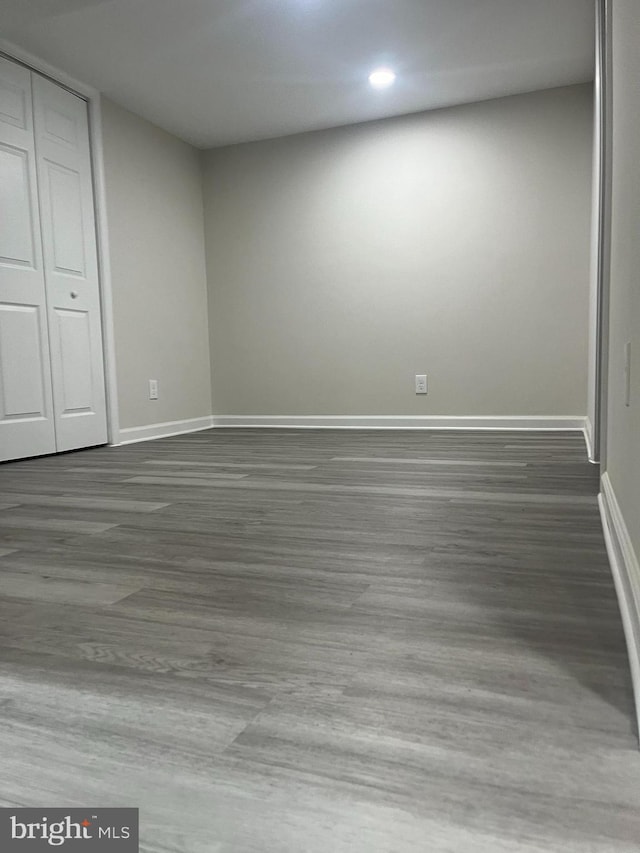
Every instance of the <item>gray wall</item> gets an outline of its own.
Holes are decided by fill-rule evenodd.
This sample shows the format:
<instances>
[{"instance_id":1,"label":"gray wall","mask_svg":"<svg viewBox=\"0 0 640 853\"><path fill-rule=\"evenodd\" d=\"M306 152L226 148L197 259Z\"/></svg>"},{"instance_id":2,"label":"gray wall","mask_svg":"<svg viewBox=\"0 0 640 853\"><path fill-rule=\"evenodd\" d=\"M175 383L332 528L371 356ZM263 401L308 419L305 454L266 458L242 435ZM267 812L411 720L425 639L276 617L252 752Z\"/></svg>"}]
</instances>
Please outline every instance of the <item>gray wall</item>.
<instances>
[{"instance_id":1,"label":"gray wall","mask_svg":"<svg viewBox=\"0 0 640 853\"><path fill-rule=\"evenodd\" d=\"M119 411L121 428L199 417L211 414L211 388L200 152L157 127L103 98L102 109L105 173L113 297ZM148 400L148 379L159 380L160 400Z\"/></svg>"},{"instance_id":2,"label":"gray wall","mask_svg":"<svg viewBox=\"0 0 640 853\"><path fill-rule=\"evenodd\" d=\"M607 443L606 459L607 470L635 550L636 556L640 555L640 341L640 53L640 7L637 0L618 0L612 6L613 153L612 219ZM632 344L632 388L631 407L626 407L624 399L624 348L626 341ZM635 580L640 591L640 577Z\"/></svg>"},{"instance_id":3,"label":"gray wall","mask_svg":"<svg viewBox=\"0 0 640 853\"><path fill-rule=\"evenodd\" d=\"M214 412L219 415L314 414L586 415L591 181L592 86L582 85L511 97L375 123L214 150L205 154L205 199ZM414 395L413 376L427 372L431 388L425 398Z\"/></svg>"}]
</instances>

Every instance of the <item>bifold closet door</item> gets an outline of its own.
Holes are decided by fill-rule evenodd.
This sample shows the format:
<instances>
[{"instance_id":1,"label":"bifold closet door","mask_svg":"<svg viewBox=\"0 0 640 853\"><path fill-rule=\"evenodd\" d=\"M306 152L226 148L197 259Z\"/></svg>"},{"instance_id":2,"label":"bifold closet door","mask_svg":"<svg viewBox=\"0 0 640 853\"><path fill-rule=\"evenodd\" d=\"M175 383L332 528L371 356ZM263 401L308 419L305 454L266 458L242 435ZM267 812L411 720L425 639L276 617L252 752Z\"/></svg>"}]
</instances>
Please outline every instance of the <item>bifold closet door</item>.
<instances>
[{"instance_id":1,"label":"bifold closet door","mask_svg":"<svg viewBox=\"0 0 640 853\"><path fill-rule=\"evenodd\" d=\"M36 157L50 346L50 356L57 450L62 451L106 443L107 431L100 302L87 104L84 100L37 74L32 74Z\"/></svg>"},{"instance_id":2,"label":"bifold closet door","mask_svg":"<svg viewBox=\"0 0 640 853\"><path fill-rule=\"evenodd\" d=\"M45 287L38 206L31 84L31 73L25 68L0 58L0 461L54 452L56 448L53 411Z\"/></svg>"}]
</instances>

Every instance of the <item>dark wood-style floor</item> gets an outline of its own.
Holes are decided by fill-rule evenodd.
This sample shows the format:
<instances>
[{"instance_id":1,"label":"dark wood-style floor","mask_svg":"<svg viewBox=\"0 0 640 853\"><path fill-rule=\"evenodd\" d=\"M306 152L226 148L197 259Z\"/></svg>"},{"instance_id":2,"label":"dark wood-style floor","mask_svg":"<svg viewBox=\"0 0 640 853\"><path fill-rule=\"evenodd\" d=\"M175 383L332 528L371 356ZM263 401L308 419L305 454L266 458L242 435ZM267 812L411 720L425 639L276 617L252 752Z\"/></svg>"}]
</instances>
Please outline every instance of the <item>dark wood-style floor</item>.
<instances>
[{"instance_id":1,"label":"dark wood-style floor","mask_svg":"<svg viewBox=\"0 0 640 853\"><path fill-rule=\"evenodd\" d=\"M105 448L0 466L0 805L140 806L141 850L150 853L614 853L640 851L640 771L626 653L596 505L597 469L587 462L583 440L578 433L514 433L216 430L112 449Z\"/></svg>"}]
</instances>

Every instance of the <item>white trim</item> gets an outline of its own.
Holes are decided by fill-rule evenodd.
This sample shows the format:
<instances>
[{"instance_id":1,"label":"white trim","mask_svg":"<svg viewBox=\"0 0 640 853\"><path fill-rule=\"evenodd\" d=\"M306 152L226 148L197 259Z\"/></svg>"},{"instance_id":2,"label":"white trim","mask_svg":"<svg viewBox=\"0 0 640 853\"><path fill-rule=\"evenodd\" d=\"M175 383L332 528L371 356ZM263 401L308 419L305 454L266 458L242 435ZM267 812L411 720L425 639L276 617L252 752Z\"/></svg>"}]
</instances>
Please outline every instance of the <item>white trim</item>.
<instances>
[{"instance_id":1,"label":"white trim","mask_svg":"<svg viewBox=\"0 0 640 853\"><path fill-rule=\"evenodd\" d=\"M29 67L30 69L49 77L54 81L72 90L87 100L98 96L98 90L83 83L31 53L5 39L0 39L0 52L4 53L9 57Z\"/></svg>"},{"instance_id":2,"label":"white trim","mask_svg":"<svg viewBox=\"0 0 640 853\"><path fill-rule=\"evenodd\" d=\"M212 415L197 418L159 423L136 427L121 429L119 445L122 445L189 433L209 429L214 426Z\"/></svg>"},{"instance_id":3,"label":"white trim","mask_svg":"<svg viewBox=\"0 0 640 853\"><path fill-rule=\"evenodd\" d=\"M119 443L119 420L115 347L115 330L110 259L107 205L100 95L88 99L90 142L94 191L94 202L100 288L105 384L107 408L107 420L109 444Z\"/></svg>"},{"instance_id":4,"label":"white trim","mask_svg":"<svg viewBox=\"0 0 640 853\"><path fill-rule=\"evenodd\" d=\"M585 440L589 462L594 464L598 464L598 460L594 457L593 436L593 429L591 420L588 415L584 420L583 432Z\"/></svg>"},{"instance_id":5,"label":"white trim","mask_svg":"<svg viewBox=\"0 0 640 853\"><path fill-rule=\"evenodd\" d=\"M601 478L601 492L598 499L606 545L619 603L628 652L635 703L638 732L640 732L640 566L627 527L607 472Z\"/></svg>"},{"instance_id":6,"label":"white trim","mask_svg":"<svg viewBox=\"0 0 640 853\"><path fill-rule=\"evenodd\" d=\"M150 440L213 428L297 428L320 429L326 428L357 429L436 429L454 430L459 429L508 430L564 430L580 431L584 429L584 418L574 417L543 418L513 417L387 416L205 416L200 418L174 421L121 429L119 433L119 445Z\"/></svg>"},{"instance_id":7,"label":"white trim","mask_svg":"<svg viewBox=\"0 0 640 853\"><path fill-rule=\"evenodd\" d=\"M592 458L606 470L607 437L607 410L608 388L611 241L612 149L612 46L612 0L596 0L594 111L593 207L592 214L592 251L590 327L589 412L592 418Z\"/></svg>"},{"instance_id":8,"label":"white trim","mask_svg":"<svg viewBox=\"0 0 640 853\"><path fill-rule=\"evenodd\" d=\"M439 416L323 415L288 416L282 415L257 416L231 415L213 415L213 423L214 427L291 428L333 428L356 429L427 429L506 430L584 430L585 418L581 416L534 417L526 416Z\"/></svg>"},{"instance_id":9,"label":"white trim","mask_svg":"<svg viewBox=\"0 0 640 853\"><path fill-rule=\"evenodd\" d=\"M117 384L111 272L110 267L102 131L100 93L94 88L86 85L16 45L0 38L0 52L35 71L48 77L84 98L88 102L90 144L92 168L101 307L108 436L110 444L119 444L119 417L117 399Z\"/></svg>"}]
</instances>

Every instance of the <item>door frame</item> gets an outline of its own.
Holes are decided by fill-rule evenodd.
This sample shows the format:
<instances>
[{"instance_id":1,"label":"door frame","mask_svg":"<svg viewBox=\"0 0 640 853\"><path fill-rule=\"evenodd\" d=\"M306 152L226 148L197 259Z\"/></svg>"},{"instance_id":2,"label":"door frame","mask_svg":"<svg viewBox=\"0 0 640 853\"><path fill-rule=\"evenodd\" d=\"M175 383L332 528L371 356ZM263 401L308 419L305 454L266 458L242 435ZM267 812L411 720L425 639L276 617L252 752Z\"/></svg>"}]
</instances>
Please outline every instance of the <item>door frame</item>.
<instances>
[{"instance_id":1,"label":"door frame","mask_svg":"<svg viewBox=\"0 0 640 853\"><path fill-rule=\"evenodd\" d=\"M600 464L601 472L606 470L608 382L610 256L612 165L612 105L611 72L611 0L595 0L596 21L595 46L594 131L593 202L594 206L592 236L593 241L590 331L590 381L589 396L590 400L588 418L591 426L590 461Z\"/></svg>"},{"instance_id":2,"label":"door frame","mask_svg":"<svg viewBox=\"0 0 640 853\"><path fill-rule=\"evenodd\" d=\"M88 106L89 141L91 154L92 176L101 314L102 338L104 362L108 441L109 445L119 445L120 436L117 394L117 384L113 306L109 245L101 107L100 92L94 88L86 85L10 42L0 38L0 55L46 77L84 100Z\"/></svg>"}]
</instances>

